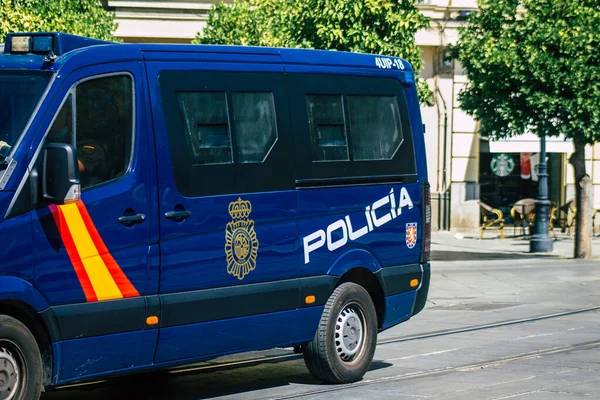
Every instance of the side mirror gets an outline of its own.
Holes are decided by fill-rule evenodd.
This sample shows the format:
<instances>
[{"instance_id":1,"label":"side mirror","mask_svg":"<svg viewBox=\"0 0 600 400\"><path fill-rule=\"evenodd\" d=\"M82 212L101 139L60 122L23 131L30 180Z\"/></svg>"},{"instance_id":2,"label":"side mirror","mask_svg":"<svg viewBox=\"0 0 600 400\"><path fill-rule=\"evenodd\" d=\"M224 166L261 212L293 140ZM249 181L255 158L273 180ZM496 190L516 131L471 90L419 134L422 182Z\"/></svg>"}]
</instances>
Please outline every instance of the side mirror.
<instances>
[{"instance_id":1,"label":"side mirror","mask_svg":"<svg viewBox=\"0 0 600 400\"><path fill-rule=\"evenodd\" d=\"M43 156L42 165L42 196L46 202L54 204L62 204L74 202L80 199L81 190L78 163L75 150L73 146L61 143L51 143L46 145Z\"/></svg>"}]
</instances>

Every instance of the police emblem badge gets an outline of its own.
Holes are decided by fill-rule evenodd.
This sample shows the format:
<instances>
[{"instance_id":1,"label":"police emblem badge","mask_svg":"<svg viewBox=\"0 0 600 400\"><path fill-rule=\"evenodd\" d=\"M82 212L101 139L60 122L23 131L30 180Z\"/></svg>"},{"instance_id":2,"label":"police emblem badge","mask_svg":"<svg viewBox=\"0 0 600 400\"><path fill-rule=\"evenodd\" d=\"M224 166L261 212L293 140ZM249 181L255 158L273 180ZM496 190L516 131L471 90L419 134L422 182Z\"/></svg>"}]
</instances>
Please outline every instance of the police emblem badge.
<instances>
[{"instance_id":1,"label":"police emblem badge","mask_svg":"<svg viewBox=\"0 0 600 400\"><path fill-rule=\"evenodd\" d=\"M417 223L407 223L406 226L406 244L409 249L410 249L414 248L417 242Z\"/></svg>"},{"instance_id":2,"label":"police emblem badge","mask_svg":"<svg viewBox=\"0 0 600 400\"><path fill-rule=\"evenodd\" d=\"M259 244L254 227L254 221L248 218L253 208L250 201L239 199L229 204L228 212L233 220L227 224L225 232L225 249L227 264L227 272L241 280L252 271L256 268L257 255Z\"/></svg>"}]
</instances>

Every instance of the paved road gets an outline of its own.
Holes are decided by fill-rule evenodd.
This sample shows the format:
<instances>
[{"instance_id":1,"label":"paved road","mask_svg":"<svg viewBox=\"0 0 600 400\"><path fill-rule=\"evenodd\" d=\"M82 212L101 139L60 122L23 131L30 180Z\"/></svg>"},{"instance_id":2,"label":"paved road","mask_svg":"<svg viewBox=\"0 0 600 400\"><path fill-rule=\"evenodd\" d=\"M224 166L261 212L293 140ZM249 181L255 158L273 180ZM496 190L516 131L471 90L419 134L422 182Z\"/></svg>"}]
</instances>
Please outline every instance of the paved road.
<instances>
[{"instance_id":1,"label":"paved road","mask_svg":"<svg viewBox=\"0 0 600 400\"><path fill-rule=\"evenodd\" d=\"M441 399L600 399L600 263L594 262L534 259L495 261L441 262L435 263L429 304L425 310L414 319L381 334L373 365L363 381L345 386L321 385L309 375L301 359L285 349L225 358L202 364L193 370L123 379L116 382L55 391L44 395L44 399L198 399L210 398L231 399L398 399L430 398ZM263 359L262 363L245 365L244 361ZM218 367L229 362L241 363L234 367Z\"/></svg>"}]
</instances>

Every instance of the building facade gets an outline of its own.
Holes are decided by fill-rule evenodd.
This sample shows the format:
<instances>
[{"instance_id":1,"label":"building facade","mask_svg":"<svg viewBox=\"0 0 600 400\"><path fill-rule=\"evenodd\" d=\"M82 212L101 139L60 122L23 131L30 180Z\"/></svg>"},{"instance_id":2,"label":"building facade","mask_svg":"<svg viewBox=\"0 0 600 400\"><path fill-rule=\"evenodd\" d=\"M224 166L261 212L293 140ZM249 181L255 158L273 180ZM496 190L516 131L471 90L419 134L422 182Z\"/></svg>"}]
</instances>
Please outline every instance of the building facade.
<instances>
[{"instance_id":1,"label":"building facade","mask_svg":"<svg viewBox=\"0 0 600 400\"><path fill-rule=\"evenodd\" d=\"M172 0L135 0L131 1L123 0L103 0L105 7L114 12L119 26L114 35L128 43L188 43L195 37L196 33L202 30L206 23L209 11L213 5L222 0L184 0L180 1Z\"/></svg>"},{"instance_id":2,"label":"building facade","mask_svg":"<svg viewBox=\"0 0 600 400\"><path fill-rule=\"evenodd\" d=\"M423 13L431 19L430 29L417 33L417 43L423 50L424 68L422 75L434 93L434 106L422 108L423 118L427 128L426 139L428 154L429 176L432 186L434 204L434 225L439 230L470 231L478 228L480 221L480 201L502 210L507 217L514 203L521 199L537 197L537 165L539 161L540 141L537 136L526 133L507 140L494 141L479 135L477 122L461 110L457 96L468 82L464 72L458 62L451 59L447 50L448 45L455 44L458 39L459 27L464 24L469 14L477 11L477 0L425 0L419 7ZM575 197L574 176L573 168L568 161L573 151L573 143L560 138L547 138L547 155L550 200L559 207ZM594 183L593 198L593 209L600 209L600 144L586 149L587 170ZM563 213L559 218L567 218Z\"/></svg>"},{"instance_id":3,"label":"building facade","mask_svg":"<svg viewBox=\"0 0 600 400\"><path fill-rule=\"evenodd\" d=\"M421 74L434 93L434 106L422 108L433 205L433 228L439 230L470 231L478 229L480 222L480 200L493 207L502 209L507 216L514 202L524 198L535 198L537 193L536 165L538 161L539 138L527 134L505 141L492 141L479 135L477 122L461 110L457 97L468 81L459 63L450 57L448 46L457 42L459 29L465 22L469 14L477 11L477 0L425 0L417 7L432 20L429 29L418 32L416 41L423 51L424 68ZM115 0L104 0L105 6L115 13L119 26L115 35L126 42L189 43L206 24L209 10L218 0L139 0L135 1ZM550 200L561 206L574 196L573 170L567 159L573 151L572 144L560 138L548 140L548 153ZM586 151L588 173L592 178L594 185L594 208L600 208L600 144Z\"/></svg>"}]
</instances>

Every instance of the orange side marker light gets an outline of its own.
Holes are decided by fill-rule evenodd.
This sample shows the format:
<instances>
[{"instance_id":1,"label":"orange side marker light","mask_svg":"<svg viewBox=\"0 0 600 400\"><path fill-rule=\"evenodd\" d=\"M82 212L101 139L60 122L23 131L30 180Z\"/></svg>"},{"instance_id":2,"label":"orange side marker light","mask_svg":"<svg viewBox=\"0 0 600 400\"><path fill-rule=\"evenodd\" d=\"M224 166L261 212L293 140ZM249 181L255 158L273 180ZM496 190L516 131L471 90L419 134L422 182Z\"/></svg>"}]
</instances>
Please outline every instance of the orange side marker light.
<instances>
[{"instance_id":1,"label":"orange side marker light","mask_svg":"<svg viewBox=\"0 0 600 400\"><path fill-rule=\"evenodd\" d=\"M417 287L419 285L419 281L418 279L414 279L410 281L410 286L413 287Z\"/></svg>"},{"instance_id":2,"label":"orange side marker light","mask_svg":"<svg viewBox=\"0 0 600 400\"><path fill-rule=\"evenodd\" d=\"M306 305L307 304L311 304L315 303L316 299L315 296L311 295L310 295L305 298Z\"/></svg>"},{"instance_id":3,"label":"orange side marker light","mask_svg":"<svg viewBox=\"0 0 600 400\"><path fill-rule=\"evenodd\" d=\"M149 325L154 325L158 324L159 320L157 316L149 316L146 320L146 324Z\"/></svg>"}]
</instances>

